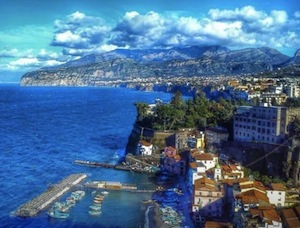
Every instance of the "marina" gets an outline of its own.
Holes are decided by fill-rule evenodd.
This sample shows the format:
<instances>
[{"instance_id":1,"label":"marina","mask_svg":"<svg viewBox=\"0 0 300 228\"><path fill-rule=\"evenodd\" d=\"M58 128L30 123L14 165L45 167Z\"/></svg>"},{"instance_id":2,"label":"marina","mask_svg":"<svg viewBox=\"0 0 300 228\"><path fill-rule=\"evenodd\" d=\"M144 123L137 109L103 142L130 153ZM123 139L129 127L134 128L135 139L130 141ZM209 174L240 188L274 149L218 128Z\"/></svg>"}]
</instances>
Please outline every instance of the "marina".
<instances>
[{"instance_id":1,"label":"marina","mask_svg":"<svg viewBox=\"0 0 300 228\"><path fill-rule=\"evenodd\" d=\"M22 205L15 211L15 215L19 217L31 217L35 216L41 211L45 209L53 202L63 195L65 193L78 184L84 180L88 176L85 174L73 174L64 179L60 182L48 188L45 192L33 199L26 203Z\"/></svg>"}]
</instances>

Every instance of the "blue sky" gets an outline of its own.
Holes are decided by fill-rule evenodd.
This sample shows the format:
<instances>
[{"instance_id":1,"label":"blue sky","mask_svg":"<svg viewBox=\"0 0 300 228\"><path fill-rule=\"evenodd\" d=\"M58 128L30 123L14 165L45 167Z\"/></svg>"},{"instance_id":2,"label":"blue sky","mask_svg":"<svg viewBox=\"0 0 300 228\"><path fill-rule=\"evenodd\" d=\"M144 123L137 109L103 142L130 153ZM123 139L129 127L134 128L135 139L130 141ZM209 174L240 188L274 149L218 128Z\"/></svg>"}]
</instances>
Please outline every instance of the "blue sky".
<instances>
[{"instance_id":1,"label":"blue sky","mask_svg":"<svg viewBox=\"0 0 300 228\"><path fill-rule=\"evenodd\" d=\"M238 0L179 0L58 0L16 0L12 1L0 0L0 79L11 72L15 75L42 67L57 65L93 53L99 53L120 48L167 48L177 46L200 45L222 45L232 49L267 46L278 50L291 57L300 46L300 5L298 0L266 0L262 1Z\"/></svg>"}]
</instances>

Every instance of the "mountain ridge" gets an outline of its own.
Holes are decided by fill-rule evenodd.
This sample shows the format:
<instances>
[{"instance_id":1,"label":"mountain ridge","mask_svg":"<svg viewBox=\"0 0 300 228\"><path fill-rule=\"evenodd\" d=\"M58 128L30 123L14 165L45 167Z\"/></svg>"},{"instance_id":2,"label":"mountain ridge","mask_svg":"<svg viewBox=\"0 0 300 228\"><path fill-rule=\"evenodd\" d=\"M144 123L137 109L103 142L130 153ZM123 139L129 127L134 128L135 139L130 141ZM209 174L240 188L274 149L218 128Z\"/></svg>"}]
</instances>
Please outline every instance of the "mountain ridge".
<instances>
[{"instance_id":1,"label":"mountain ridge","mask_svg":"<svg viewBox=\"0 0 300 228\"><path fill-rule=\"evenodd\" d=\"M288 66L298 61L298 54L291 58L274 49L266 47L258 48L249 48L237 50L231 50L222 46L192 46L184 48L158 49L138 50L129 50L121 49L96 55L95 54L86 56L78 60L72 61L65 64L49 68L40 69L36 71L26 73L21 79L21 85L56 85L85 86L97 85L99 81L116 80L124 80L127 78L168 77L185 77L223 75L234 75L261 72L273 70L274 66Z\"/></svg>"}]
</instances>

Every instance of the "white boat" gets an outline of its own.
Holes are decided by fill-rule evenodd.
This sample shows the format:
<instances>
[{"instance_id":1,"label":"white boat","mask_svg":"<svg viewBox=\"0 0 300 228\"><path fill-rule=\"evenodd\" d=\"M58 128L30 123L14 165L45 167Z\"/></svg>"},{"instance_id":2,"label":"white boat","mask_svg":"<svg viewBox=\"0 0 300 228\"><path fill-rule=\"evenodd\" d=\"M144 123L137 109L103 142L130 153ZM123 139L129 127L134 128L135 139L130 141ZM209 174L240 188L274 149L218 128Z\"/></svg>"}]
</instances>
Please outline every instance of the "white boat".
<instances>
[{"instance_id":1,"label":"white boat","mask_svg":"<svg viewBox=\"0 0 300 228\"><path fill-rule=\"evenodd\" d=\"M87 212L91 215L100 215L101 214L101 210L89 210L89 212Z\"/></svg>"}]
</instances>

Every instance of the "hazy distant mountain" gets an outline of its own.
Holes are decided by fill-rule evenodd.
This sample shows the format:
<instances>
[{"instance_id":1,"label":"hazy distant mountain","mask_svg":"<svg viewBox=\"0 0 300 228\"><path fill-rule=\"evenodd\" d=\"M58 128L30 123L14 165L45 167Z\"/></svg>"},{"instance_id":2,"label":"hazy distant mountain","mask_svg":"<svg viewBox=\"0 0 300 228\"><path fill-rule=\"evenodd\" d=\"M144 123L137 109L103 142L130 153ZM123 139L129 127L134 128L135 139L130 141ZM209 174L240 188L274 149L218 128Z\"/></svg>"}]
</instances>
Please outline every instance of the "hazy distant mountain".
<instances>
[{"instance_id":1,"label":"hazy distant mountain","mask_svg":"<svg viewBox=\"0 0 300 228\"><path fill-rule=\"evenodd\" d=\"M21 80L21 85L78 85L82 86L89 85L96 85L99 81L123 79L130 77L135 78L151 77L156 76L162 77L177 76L187 77L196 76L230 75L246 73L252 73L273 70L273 67L285 63L290 63L299 61L299 50L293 58L287 56L274 49L268 48L251 48L239 50L229 50L228 48L220 46L206 46L204 47L192 46L193 47L165 49L133 50L117 50L97 55L89 55L77 60L49 69L43 69L25 74Z\"/></svg>"}]
</instances>

